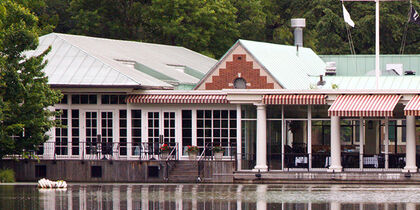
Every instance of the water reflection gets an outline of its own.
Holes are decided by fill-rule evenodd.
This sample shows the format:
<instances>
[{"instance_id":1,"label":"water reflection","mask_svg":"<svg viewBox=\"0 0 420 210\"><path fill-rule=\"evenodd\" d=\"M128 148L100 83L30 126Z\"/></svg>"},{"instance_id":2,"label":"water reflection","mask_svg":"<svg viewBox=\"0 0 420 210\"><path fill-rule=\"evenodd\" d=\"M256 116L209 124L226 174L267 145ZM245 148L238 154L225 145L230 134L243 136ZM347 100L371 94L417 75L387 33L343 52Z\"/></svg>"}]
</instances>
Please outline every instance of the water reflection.
<instances>
[{"instance_id":1,"label":"water reflection","mask_svg":"<svg viewBox=\"0 0 420 210\"><path fill-rule=\"evenodd\" d=\"M18 184L16 185L0 185L0 205L2 209L113 209L117 210L132 209L166 209L170 210L187 209L236 209L241 210L254 209L263 210L267 209L324 210L346 210L387 209L385 210L402 209L412 210L420 209L420 186L407 186L391 185L387 186L359 185L244 185L176 184L73 184L66 190L38 190L34 184Z\"/></svg>"}]
</instances>

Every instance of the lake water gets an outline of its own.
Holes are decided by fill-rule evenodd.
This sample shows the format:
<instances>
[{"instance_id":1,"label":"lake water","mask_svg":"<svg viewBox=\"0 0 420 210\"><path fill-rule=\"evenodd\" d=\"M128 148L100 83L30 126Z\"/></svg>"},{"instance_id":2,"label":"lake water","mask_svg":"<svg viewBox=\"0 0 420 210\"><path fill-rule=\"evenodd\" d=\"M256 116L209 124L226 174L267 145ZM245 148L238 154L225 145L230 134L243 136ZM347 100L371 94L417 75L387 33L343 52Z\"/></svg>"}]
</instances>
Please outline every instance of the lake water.
<instances>
[{"instance_id":1,"label":"lake water","mask_svg":"<svg viewBox=\"0 0 420 210\"><path fill-rule=\"evenodd\" d=\"M331 210L358 210L383 209L387 210L398 209L404 209L411 210L420 209L420 186L412 185L299 185L266 185L194 184L70 184L66 190L46 190L38 189L34 183L21 183L19 184L0 184L0 209L128 209L243 209L255 209L262 210L269 209L322 210L326 209Z\"/></svg>"}]
</instances>

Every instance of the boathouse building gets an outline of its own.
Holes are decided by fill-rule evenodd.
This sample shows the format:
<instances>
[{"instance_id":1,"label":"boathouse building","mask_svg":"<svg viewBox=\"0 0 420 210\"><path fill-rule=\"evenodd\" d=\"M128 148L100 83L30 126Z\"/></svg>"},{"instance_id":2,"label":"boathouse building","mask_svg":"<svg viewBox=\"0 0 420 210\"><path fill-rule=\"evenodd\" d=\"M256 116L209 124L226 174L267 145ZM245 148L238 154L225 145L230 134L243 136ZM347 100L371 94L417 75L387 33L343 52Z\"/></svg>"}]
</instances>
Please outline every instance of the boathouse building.
<instances>
[{"instance_id":1,"label":"boathouse building","mask_svg":"<svg viewBox=\"0 0 420 210\"><path fill-rule=\"evenodd\" d=\"M41 37L38 49L27 54L34 55L52 45L52 51L47 55L48 63L45 69L51 87L61 90L64 96L63 100L52 108L63 112L59 118L64 126L51 129L49 140L36 151L40 159L57 161L86 160L139 161L157 160L182 162L190 159L187 151L189 146L197 146L199 151L195 161L205 160L214 161L215 147L223 148L223 158L216 161L232 163L233 171L286 172L294 171L327 172L364 171L417 172L419 163L420 127L420 77L414 74L420 67L418 55L408 56L382 57L382 75L379 81L379 89L375 88L375 77L368 74L373 68L368 56L318 56L309 48L241 40L237 41L219 61L180 47L52 33ZM169 145L171 153L164 157L160 148L165 144Z\"/></svg>"}]
</instances>

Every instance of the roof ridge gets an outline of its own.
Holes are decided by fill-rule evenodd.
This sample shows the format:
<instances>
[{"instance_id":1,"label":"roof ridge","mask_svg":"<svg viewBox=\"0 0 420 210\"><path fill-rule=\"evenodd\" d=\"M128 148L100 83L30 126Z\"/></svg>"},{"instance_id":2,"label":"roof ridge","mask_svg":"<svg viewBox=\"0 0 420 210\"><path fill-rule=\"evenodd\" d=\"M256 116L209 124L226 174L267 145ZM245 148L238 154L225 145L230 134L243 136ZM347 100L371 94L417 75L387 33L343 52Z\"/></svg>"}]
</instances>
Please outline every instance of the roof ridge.
<instances>
[{"instance_id":1,"label":"roof ridge","mask_svg":"<svg viewBox=\"0 0 420 210\"><path fill-rule=\"evenodd\" d=\"M110 38L101 37L87 36L83 35L71 34L59 33L53 32L52 34L67 36L81 37L85 38L89 38L101 40L106 40L116 42L126 42L138 44L155 45L168 47L179 48L183 48L185 47L179 46L171 45L156 43L145 42L141 41L129 40L122 40Z\"/></svg>"}]
</instances>

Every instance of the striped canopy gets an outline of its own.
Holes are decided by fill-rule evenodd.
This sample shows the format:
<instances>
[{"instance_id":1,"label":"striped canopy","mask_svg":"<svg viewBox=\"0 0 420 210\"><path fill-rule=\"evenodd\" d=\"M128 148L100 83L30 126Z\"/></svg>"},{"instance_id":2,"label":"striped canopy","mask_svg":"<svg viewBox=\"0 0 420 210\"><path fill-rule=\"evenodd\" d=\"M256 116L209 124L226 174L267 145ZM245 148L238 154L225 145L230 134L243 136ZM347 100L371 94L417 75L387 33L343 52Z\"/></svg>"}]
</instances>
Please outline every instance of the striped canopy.
<instances>
[{"instance_id":1,"label":"striped canopy","mask_svg":"<svg viewBox=\"0 0 420 210\"><path fill-rule=\"evenodd\" d=\"M354 117L393 117L393 111L401 96L399 95L340 95L336 99L331 106L328 111L329 116Z\"/></svg>"},{"instance_id":2,"label":"striped canopy","mask_svg":"<svg viewBox=\"0 0 420 210\"><path fill-rule=\"evenodd\" d=\"M224 104L228 103L226 95L179 95L150 94L143 94L139 95L131 95L127 97L126 102L129 103L158 103L179 104Z\"/></svg>"},{"instance_id":3,"label":"striped canopy","mask_svg":"<svg viewBox=\"0 0 420 210\"><path fill-rule=\"evenodd\" d=\"M293 105L313 105L326 104L326 102L325 95L264 95L263 98L263 103L268 104L274 104Z\"/></svg>"},{"instance_id":4,"label":"striped canopy","mask_svg":"<svg viewBox=\"0 0 420 210\"><path fill-rule=\"evenodd\" d=\"M420 97L418 94L411 99L405 107L404 110L404 114L407 115L420 116Z\"/></svg>"}]
</instances>

